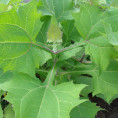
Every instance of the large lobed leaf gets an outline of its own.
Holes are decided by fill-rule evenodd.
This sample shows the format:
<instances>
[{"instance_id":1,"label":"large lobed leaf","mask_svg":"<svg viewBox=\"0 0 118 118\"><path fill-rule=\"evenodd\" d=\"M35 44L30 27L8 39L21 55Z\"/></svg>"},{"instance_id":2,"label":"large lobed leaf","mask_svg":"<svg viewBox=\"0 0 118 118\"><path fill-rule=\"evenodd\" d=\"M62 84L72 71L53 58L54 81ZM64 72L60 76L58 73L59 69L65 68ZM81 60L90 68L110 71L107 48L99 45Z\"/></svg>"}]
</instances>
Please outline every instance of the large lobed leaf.
<instances>
[{"instance_id":1,"label":"large lobed leaf","mask_svg":"<svg viewBox=\"0 0 118 118\"><path fill-rule=\"evenodd\" d=\"M101 70L105 70L107 67L111 59L114 59L117 55L118 54L115 49L113 45L111 45L105 36L106 34L105 30L104 25L105 22L111 24L111 26L113 30L114 33L118 31L117 25L118 25L117 21L118 17L116 14L118 13L118 10L116 9L109 10L105 12L101 12L103 11L99 8L95 6L90 6L92 5L84 4L86 5L81 5L80 12L76 13L73 15L75 20L75 26L77 27L78 31L83 38L84 38L85 42L87 42L86 50L86 54L90 54L92 59L94 63L100 66Z\"/></svg>"},{"instance_id":2,"label":"large lobed leaf","mask_svg":"<svg viewBox=\"0 0 118 118\"><path fill-rule=\"evenodd\" d=\"M100 8L86 4L87 5L81 5L80 12L73 14L75 21L75 26L73 26L74 21L65 21L61 22L62 30L64 33L63 37L65 44L74 39L75 42L80 40L79 33L86 43L86 54L90 55L94 63L99 66L100 67L92 66L90 63L90 66L82 65L82 68L79 62L73 70L73 63L71 63L70 71L61 72L61 76L56 78L65 79L76 79L78 84L74 84L71 82L59 84L55 86L52 86L53 81L55 74L59 74L54 66L50 72L49 72L47 77L44 83L43 83L35 77L35 68L44 64L47 60L52 58L51 54L40 49L36 47L39 45L35 43L35 38L40 39L42 43L46 42L46 36L48 29L50 21L50 16L56 17L57 21L68 20L72 20L71 11L73 7L73 0L63 0L59 1L49 0L50 1L43 0L39 0L38 9L40 11L45 15L47 15L43 27L40 18L41 15L37 13L37 0L33 0L26 5L20 6L17 11L14 8L7 12L1 13L0 14L0 66L5 70L16 70L14 78L10 81L11 77L13 77L10 72L3 73L2 69L0 72L0 88L8 92L6 99L13 104L13 108L15 112L15 118L70 118L69 114L72 109L83 101L79 99L79 94L86 95L86 97L89 92L93 92L93 94L97 94L102 93L107 101L108 101L118 93L117 87L118 81L117 82L118 70L118 62L113 60L110 64L110 59L115 59L118 55L117 36L118 26L117 28L118 10L113 8L103 13ZM64 49L60 46L60 50L55 51L52 53L57 53L58 61L63 62L61 61L66 60L76 55L82 48L77 46L82 44L76 44L71 46ZM84 118L83 108L87 113L88 109L95 108L95 105L90 104L87 102L82 105L78 106L74 112L76 114L80 117ZM79 83L83 83L89 85L88 90L80 91L86 86ZM93 117L98 109L92 110L92 114L89 114L90 117ZM91 75L91 79L82 77L81 74L86 74L87 76ZM13 112L10 107L10 113L7 112L6 114L12 115ZM54 40L56 35L58 39L58 33L57 31L57 35L52 34ZM59 40L61 35L61 30L59 29ZM99 67L103 71L99 74ZM84 79L88 79L88 82L84 81ZM0 112L2 115L2 111L0 108ZM73 113L71 117L75 117ZM72 25L73 29L70 29ZM54 30L52 26L53 33L55 29ZM70 36L73 34L75 36ZM82 113L82 116L79 114Z\"/></svg>"},{"instance_id":3,"label":"large lobed leaf","mask_svg":"<svg viewBox=\"0 0 118 118\"><path fill-rule=\"evenodd\" d=\"M39 14L36 14L36 4L37 4L36 0L33 0L33 1L26 5L19 7L18 11L17 11L13 9L8 12L2 13L0 15L0 32L1 32L0 37L0 41L2 52L1 50L0 56L1 54L1 59L16 58L25 55L30 49L33 41L41 27L40 16ZM32 7L32 9L28 9L31 7ZM4 47L6 46L7 48Z\"/></svg>"},{"instance_id":4,"label":"large lobed leaf","mask_svg":"<svg viewBox=\"0 0 118 118\"><path fill-rule=\"evenodd\" d=\"M0 86L3 90L8 91L8 94L6 98L9 102L13 104L13 106L15 113L15 118L58 118L69 118L69 112L70 112L72 108L85 101L86 100L80 100L78 95L80 92L85 86L86 85L79 84L81 85L76 85L71 82L61 84L56 86L52 86L52 84L51 84L54 78L56 72L56 68L53 67L51 71L48 74L45 82L43 83L40 82L37 78L33 78L26 74L20 73L16 73L15 78L9 82L2 84Z\"/></svg>"},{"instance_id":5,"label":"large lobed leaf","mask_svg":"<svg viewBox=\"0 0 118 118\"><path fill-rule=\"evenodd\" d=\"M24 5L19 7L17 11L14 8L7 12L1 13L0 14L0 50L1 48L0 55L0 59L1 67L5 69L3 70L9 70L13 69L18 70L21 72L24 72L32 74L32 76L33 76L35 68L36 67L43 64L42 62L46 63L44 62L46 61L42 61L41 56L47 60L51 58L51 55L44 51L42 51L35 46L34 47L35 39L42 25L40 18L41 15L37 13L37 0L32 0L32 1ZM46 56L48 58L45 58ZM25 69L24 67L25 64ZM40 62L41 60L41 64Z\"/></svg>"}]
</instances>

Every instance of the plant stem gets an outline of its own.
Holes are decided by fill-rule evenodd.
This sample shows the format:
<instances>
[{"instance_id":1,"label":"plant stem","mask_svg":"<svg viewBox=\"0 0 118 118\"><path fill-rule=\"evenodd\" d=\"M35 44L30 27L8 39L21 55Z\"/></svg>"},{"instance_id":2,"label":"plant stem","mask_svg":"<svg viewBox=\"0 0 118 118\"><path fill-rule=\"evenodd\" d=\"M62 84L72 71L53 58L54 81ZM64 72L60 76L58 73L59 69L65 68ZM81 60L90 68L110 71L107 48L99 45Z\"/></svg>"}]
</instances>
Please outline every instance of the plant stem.
<instances>
[{"instance_id":1,"label":"plant stem","mask_svg":"<svg viewBox=\"0 0 118 118\"><path fill-rule=\"evenodd\" d=\"M81 62L83 62L85 55L85 53L84 53L81 58L80 61Z\"/></svg>"},{"instance_id":2,"label":"plant stem","mask_svg":"<svg viewBox=\"0 0 118 118\"><path fill-rule=\"evenodd\" d=\"M42 46L38 44L32 43L33 45L37 46L42 49L48 52L53 53L54 53L54 51L46 47Z\"/></svg>"},{"instance_id":3,"label":"plant stem","mask_svg":"<svg viewBox=\"0 0 118 118\"><path fill-rule=\"evenodd\" d=\"M80 61L82 60L75 57L72 57L72 58L81 63L93 63L90 61Z\"/></svg>"},{"instance_id":4,"label":"plant stem","mask_svg":"<svg viewBox=\"0 0 118 118\"><path fill-rule=\"evenodd\" d=\"M58 54L64 52L68 50L70 50L76 47L80 46L84 43L88 42L88 40L82 42L72 45L74 46L67 47L63 49L55 51L52 50L46 47L44 47L38 44L32 43L32 44L37 46L42 49L50 53L54 54Z\"/></svg>"},{"instance_id":5,"label":"plant stem","mask_svg":"<svg viewBox=\"0 0 118 118\"><path fill-rule=\"evenodd\" d=\"M52 85L54 78L56 74L56 63L57 63L56 59L54 59L54 63L52 68L48 73L47 77L44 83L45 86L50 87L48 86Z\"/></svg>"},{"instance_id":6,"label":"plant stem","mask_svg":"<svg viewBox=\"0 0 118 118\"><path fill-rule=\"evenodd\" d=\"M80 46L84 43L88 42L89 41L88 40L84 41L80 43L78 43L72 46L68 47L67 47L63 49L56 51L55 54L61 53L74 48Z\"/></svg>"}]
</instances>

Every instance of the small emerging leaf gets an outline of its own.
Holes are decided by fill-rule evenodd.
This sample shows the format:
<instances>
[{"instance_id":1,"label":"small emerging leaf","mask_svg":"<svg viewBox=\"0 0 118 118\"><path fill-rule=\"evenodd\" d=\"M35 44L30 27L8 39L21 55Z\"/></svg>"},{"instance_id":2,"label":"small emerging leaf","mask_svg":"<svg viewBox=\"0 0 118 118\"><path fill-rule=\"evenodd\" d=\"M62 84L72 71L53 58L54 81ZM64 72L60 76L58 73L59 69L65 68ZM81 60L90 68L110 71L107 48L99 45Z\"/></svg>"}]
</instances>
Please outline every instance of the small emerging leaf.
<instances>
[{"instance_id":1,"label":"small emerging leaf","mask_svg":"<svg viewBox=\"0 0 118 118\"><path fill-rule=\"evenodd\" d=\"M51 23L48 30L47 35L47 40L48 38L47 42L62 42L62 32L60 28L59 29L59 25L57 21L56 22L56 18L52 17Z\"/></svg>"}]
</instances>

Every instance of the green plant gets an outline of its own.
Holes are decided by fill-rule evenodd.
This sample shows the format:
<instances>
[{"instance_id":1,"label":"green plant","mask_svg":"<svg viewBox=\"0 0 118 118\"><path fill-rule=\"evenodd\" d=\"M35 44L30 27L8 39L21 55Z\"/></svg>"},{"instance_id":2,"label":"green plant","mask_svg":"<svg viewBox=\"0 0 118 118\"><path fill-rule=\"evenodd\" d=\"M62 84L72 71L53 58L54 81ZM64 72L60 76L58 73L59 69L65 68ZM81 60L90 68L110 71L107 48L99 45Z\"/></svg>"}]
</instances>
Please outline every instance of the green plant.
<instances>
[{"instance_id":1,"label":"green plant","mask_svg":"<svg viewBox=\"0 0 118 118\"><path fill-rule=\"evenodd\" d=\"M91 114L88 113L87 118L94 118L96 113L100 110L96 105L88 101L88 94L92 92L94 95L103 96L101 97L110 103L112 99L117 97L118 93L118 82L117 78L118 74L118 25L117 21L118 17L118 10L116 1L108 2L110 1L86 0L87 1L81 0L32 0L28 3L24 3L23 0L7 0L6 1L1 0L0 27L0 90L1 88L0 95L4 97L10 104L4 108L0 108L0 118L2 118L4 110L4 118L71 118L86 118L84 112L93 109ZM79 113L82 113L81 117Z\"/></svg>"}]
</instances>

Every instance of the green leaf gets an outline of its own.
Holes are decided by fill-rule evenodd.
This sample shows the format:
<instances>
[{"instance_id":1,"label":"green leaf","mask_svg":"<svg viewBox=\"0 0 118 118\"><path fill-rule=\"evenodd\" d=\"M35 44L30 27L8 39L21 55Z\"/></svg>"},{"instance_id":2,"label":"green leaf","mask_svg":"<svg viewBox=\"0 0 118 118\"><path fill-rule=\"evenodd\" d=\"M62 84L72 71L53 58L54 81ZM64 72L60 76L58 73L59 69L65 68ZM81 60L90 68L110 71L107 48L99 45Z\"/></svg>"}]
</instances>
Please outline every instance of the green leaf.
<instances>
[{"instance_id":1,"label":"green leaf","mask_svg":"<svg viewBox=\"0 0 118 118\"><path fill-rule=\"evenodd\" d=\"M7 82L13 78L13 73L9 71L5 72L4 73L2 69L0 69L0 83L2 83Z\"/></svg>"},{"instance_id":2,"label":"green leaf","mask_svg":"<svg viewBox=\"0 0 118 118\"><path fill-rule=\"evenodd\" d=\"M61 63L57 65L59 66L62 68L63 67L65 67L65 70L64 71L60 70L60 72L58 76L56 76L55 82L56 84L61 83L64 81L73 81L75 85L76 84L83 84L88 85L81 91L81 95L85 96L87 97L89 93L93 92L94 90L94 81L93 77L97 78L99 75L98 67L94 66L93 64L87 65L88 64L75 63L75 67L74 64L68 61L69 62L65 61L67 62L63 63L62 62L62 66L59 65L61 65Z\"/></svg>"},{"instance_id":3,"label":"green leaf","mask_svg":"<svg viewBox=\"0 0 118 118\"><path fill-rule=\"evenodd\" d=\"M0 4L8 4L10 0L0 0Z\"/></svg>"},{"instance_id":4,"label":"green leaf","mask_svg":"<svg viewBox=\"0 0 118 118\"><path fill-rule=\"evenodd\" d=\"M72 15L71 15L73 8L73 4L74 6L73 1L74 0L59 0L61 1L53 0L47 0L49 1L45 0L39 0L38 6L38 10L42 12L44 16L45 15L55 16L58 21L65 20L69 19L68 20L72 19Z\"/></svg>"},{"instance_id":5,"label":"green leaf","mask_svg":"<svg viewBox=\"0 0 118 118\"><path fill-rule=\"evenodd\" d=\"M33 41L35 38L37 34L40 29L41 25L40 19L40 15L36 13L36 9L37 1L35 0L30 1L27 5L21 6L19 7L18 11L17 11L13 9L8 12L2 13L0 15L0 27L1 31L0 38L1 50L2 48L1 54L0 52L1 59L11 59L17 58L26 54L31 49ZM32 9L31 10L28 8L32 7ZM28 12L29 13L24 12L24 10ZM7 48L3 47L6 46L7 46ZM35 11L35 15L34 13ZM9 21L8 19L9 17ZM11 14L13 15L10 15Z\"/></svg>"},{"instance_id":6,"label":"green leaf","mask_svg":"<svg viewBox=\"0 0 118 118\"><path fill-rule=\"evenodd\" d=\"M118 62L116 61L112 61L108 67L107 70L106 70L99 76L94 76L94 94L102 93L104 96L106 100L107 101L109 102L111 98L117 94L118 92L118 88L117 90L118 86L118 82L117 78L118 74L118 67L117 69L118 65Z\"/></svg>"},{"instance_id":7,"label":"green leaf","mask_svg":"<svg viewBox=\"0 0 118 118\"><path fill-rule=\"evenodd\" d=\"M0 4L0 12L3 12L11 10L12 6L11 6L4 4Z\"/></svg>"},{"instance_id":8,"label":"green leaf","mask_svg":"<svg viewBox=\"0 0 118 118\"><path fill-rule=\"evenodd\" d=\"M51 58L51 55L44 51L42 51L35 46L35 39L42 25L41 21L40 20L40 14L37 13L37 7L36 9L37 4L37 0L32 0L32 1L25 5L19 7L18 11L17 11L13 9L8 12L2 13L0 15L0 26L1 30L0 37L0 43L1 45L0 50L1 48L0 55L0 59L1 67L4 68L5 71L13 69L17 70L21 72L25 72L31 74L33 77L34 75L35 67L37 67L40 65L44 64L45 62L46 61ZM43 59L44 57L48 57L44 59ZM41 55L44 54L43 56ZM8 19L9 17L9 21ZM24 66L25 64L25 68Z\"/></svg>"},{"instance_id":9,"label":"green leaf","mask_svg":"<svg viewBox=\"0 0 118 118\"><path fill-rule=\"evenodd\" d=\"M10 0L10 4L23 2L25 0Z\"/></svg>"},{"instance_id":10,"label":"green leaf","mask_svg":"<svg viewBox=\"0 0 118 118\"><path fill-rule=\"evenodd\" d=\"M77 28L81 36L84 38L85 42L87 42L86 50L86 54L90 54L91 57L93 62L98 65L99 65L102 71L106 69L111 59L115 58L117 55L117 53L115 49L114 48L105 37L106 33L104 29L104 25L103 25L105 22L110 24L113 29L114 29L113 32L117 32L118 30L118 28L116 28L117 24L117 16L118 10L116 9L112 9L104 13L104 12L102 13L101 9L95 6L93 6L86 4L88 5L81 5L80 12L76 13L73 15L75 20L75 25Z\"/></svg>"},{"instance_id":11,"label":"green leaf","mask_svg":"<svg viewBox=\"0 0 118 118\"><path fill-rule=\"evenodd\" d=\"M114 0L111 4L111 6L118 8L118 1L116 0Z\"/></svg>"},{"instance_id":12,"label":"green leaf","mask_svg":"<svg viewBox=\"0 0 118 118\"><path fill-rule=\"evenodd\" d=\"M87 3L99 5L100 4L106 4L106 0L77 0L78 2L83 3Z\"/></svg>"},{"instance_id":13,"label":"green leaf","mask_svg":"<svg viewBox=\"0 0 118 118\"><path fill-rule=\"evenodd\" d=\"M88 40L92 38L98 37L100 34L98 31L99 31L99 27L102 25L99 23L101 19L101 11L98 7L89 5L90 4L84 4L86 5L81 5L80 10L80 12L74 13L73 16L75 20L75 26L82 37L86 40ZM99 32L101 32L104 30L100 28L101 31ZM97 25L99 24L100 26Z\"/></svg>"},{"instance_id":14,"label":"green leaf","mask_svg":"<svg viewBox=\"0 0 118 118\"><path fill-rule=\"evenodd\" d=\"M41 66L48 60L52 58L51 54L45 51L38 49L34 47L32 47L32 50L25 55L20 57L21 58L15 59L4 60L0 66L3 68L4 68L5 71L10 70L15 70L19 72L27 73L34 77L35 75L35 68L39 68L39 66Z\"/></svg>"},{"instance_id":15,"label":"green leaf","mask_svg":"<svg viewBox=\"0 0 118 118\"><path fill-rule=\"evenodd\" d=\"M114 0L106 0L106 2L108 5L112 3Z\"/></svg>"},{"instance_id":16,"label":"green leaf","mask_svg":"<svg viewBox=\"0 0 118 118\"><path fill-rule=\"evenodd\" d=\"M99 112L100 108L98 108L95 104L88 101L86 102L81 104L76 107L72 110L70 114L70 118L95 118L95 116L98 110Z\"/></svg>"},{"instance_id":17,"label":"green leaf","mask_svg":"<svg viewBox=\"0 0 118 118\"><path fill-rule=\"evenodd\" d=\"M4 109L4 117L2 109L0 105L0 118L71 118L87 118L94 118L96 113L100 109L90 102L86 102L85 98L81 99L81 95L85 97L90 93L101 97L110 103L113 99L118 97L118 83L117 79L118 73L118 17L117 0L68 0L31 0L27 3L23 0L1 0L0 3L0 69L0 96L3 96L11 104ZM3 92L7 93L4 95Z\"/></svg>"},{"instance_id":18,"label":"green leaf","mask_svg":"<svg viewBox=\"0 0 118 118\"><path fill-rule=\"evenodd\" d=\"M87 46L86 47L86 54L90 54L92 59L94 63L100 66L100 70L102 70L102 71L106 69L110 62L110 60L115 58L117 54L116 50L115 49L108 41L108 40L102 37L100 37L93 40L91 40L89 41Z\"/></svg>"},{"instance_id":19,"label":"green leaf","mask_svg":"<svg viewBox=\"0 0 118 118\"><path fill-rule=\"evenodd\" d=\"M93 0L91 1L95 4L106 4L106 0Z\"/></svg>"},{"instance_id":20,"label":"green leaf","mask_svg":"<svg viewBox=\"0 0 118 118\"><path fill-rule=\"evenodd\" d=\"M117 33L113 33L113 31L110 25L109 24L105 24L105 28L107 36L108 39L111 44L118 50L118 38L116 37L118 37Z\"/></svg>"},{"instance_id":21,"label":"green leaf","mask_svg":"<svg viewBox=\"0 0 118 118\"><path fill-rule=\"evenodd\" d=\"M42 19L43 24L41 29L36 38L36 41L39 42L46 44L47 42L47 34L49 27L51 19L51 17L49 16L44 16L40 19Z\"/></svg>"},{"instance_id":22,"label":"green leaf","mask_svg":"<svg viewBox=\"0 0 118 118\"><path fill-rule=\"evenodd\" d=\"M15 118L15 113L14 112L11 104L9 104L4 110L4 118Z\"/></svg>"},{"instance_id":23,"label":"green leaf","mask_svg":"<svg viewBox=\"0 0 118 118\"><path fill-rule=\"evenodd\" d=\"M16 118L39 118L43 117L48 118L69 118L69 113L72 108L85 101L86 100L79 100L79 95L78 95L80 92L85 86L86 85L75 85L71 82L61 84L56 86L52 86L52 82L56 73L56 69L54 66L52 69L48 74L45 82L43 83L41 83L38 79L30 77L31 76L21 73L16 73L16 75L14 79L9 82L0 85L0 89L1 88L9 92L6 98L9 102L13 104L14 109L16 116Z\"/></svg>"},{"instance_id":24,"label":"green leaf","mask_svg":"<svg viewBox=\"0 0 118 118\"><path fill-rule=\"evenodd\" d=\"M74 56L76 56L77 53L81 51L82 47L76 47L70 50L68 50L60 54L59 59L59 61L66 60Z\"/></svg>"},{"instance_id":25,"label":"green leaf","mask_svg":"<svg viewBox=\"0 0 118 118\"><path fill-rule=\"evenodd\" d=\"M12 9L12 7L17 8L19 7L17 6L24 3L23 0L0 0L0 12L4 12L8 11Z\"/></svg>"},{"instance_id":26,"label":"green leaf","mask_svg":"<svg viewBox=\"0 0 118 118\"><path fill-rule=\"evenodd\" d=\"M116 94L117 96L118 90L118 82L117 78L118 74L118 61L116 61L112 60L110 63L110 64L105 71L103 71L100 75L99 72L99 67L98 67L91 65L87 66L89 65L84 66L79 68L73 69L69 71L62 72L61 74L69 76L71 75L72 77L69 79L73 78L74 81L75 81L74 79L76 79L75 76L77 77L78 75L78 83L81 84L81 82L79 82L80 78L79 79L79 75L83 74L87 74L92 76L92 80L91 89L90 89L87 91L92 90L93 94L95 95L99 94L103 94L104 98L108 103L112 97L113 98ZM82 81L82 84L86 84L87 83L87 79L86 82L83 83ZM83 89L84 90L87 88Z\"/></svg>"},{"instance_id":27,"label":"green leaf","mask_svg":"<svg viewBox=\"0 0 118 118\"><path fill-rule=\"evenodd\" d=\"M88 97L88 94L92 92L93 90L93 81L92 77L87 77L87 75L85 76L80 75L80 76L74 74L71 76L71 80L72 78L75 84L84 84L88 86L81 91L81 95L86 96L84 97ZM79 72L78 71L78 73L79 73Z\"/></svg>"},{"instance_id":28,"label":"green leaf","mask_svg":"<svg viewBox=\"0 0 118 118\"><path fill-rule=\"evenodd\" d=\"M67 21L63 21L61 22L63 34L63 43L64 47L70 45L71 43L71 41L78 42L80 41L80 36L75 26L74 25L74 21L73 20L69 20Z\"/></svg>"},{"instance_id":29,"label":"green leaf","mask_svg":"<svg viewBox=\"0 0 118 118\"><path fill-rule=\"evenodd\" d=\"M62 32L60 28L59 29L59 25L55 17L52 17L50 26L49 27L47 34L47 42L62 42Z\"/></svg>"}]
</instances>

